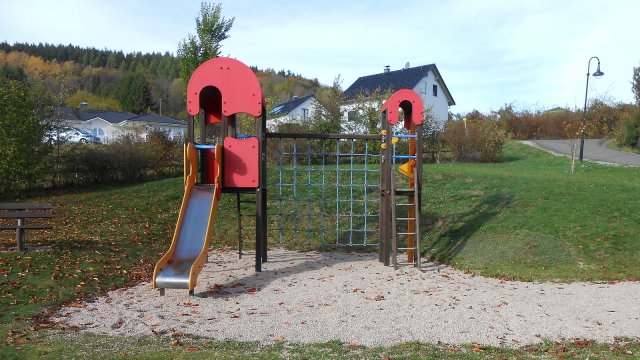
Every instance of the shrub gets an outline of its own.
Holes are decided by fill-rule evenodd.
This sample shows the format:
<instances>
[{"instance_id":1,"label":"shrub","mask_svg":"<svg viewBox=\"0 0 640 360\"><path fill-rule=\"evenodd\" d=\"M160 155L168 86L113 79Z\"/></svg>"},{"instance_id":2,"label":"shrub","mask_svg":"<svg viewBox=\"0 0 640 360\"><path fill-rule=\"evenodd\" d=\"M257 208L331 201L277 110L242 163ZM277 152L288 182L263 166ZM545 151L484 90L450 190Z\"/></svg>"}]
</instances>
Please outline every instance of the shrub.
<instances>
[{"instance_id":1,"label":"shrub","mask_svg":"<svg viewBox=\"0 0 640 360\"><path fill-rule=\"evenodd\" d=\"M471 113L465 124L463 120L453 121L449 121L445 124L444 137L445 147L452 152L453 160L461 161L498 162L502 157L502 149L505 138L504 132L495 121L487 119L482 115L478 113Z\"/></svg>"},{"instance_id":2,"label":"shrub","mask_svg":"<svg viewBox=\"0 0 640 360\"><path fill-rule=\"evenodd\" d=\"M119 182L129 182L142 181L151 179L178 176L182 173L183 165L183 143L180 139L170 140L163 132L151 132L145 142L140 138L132 136L123 136L108 144L63 144L59 146L58 151L52 153L50 161L56 163L55 172L42 179L42 186L55 187L82 186L86 185Z\"/></svg>"},{"instance_id":3,"label":"shrub","mask_svg":"<svg viewBox=\"0 0 640 360\"><path fill-rule=\"evenodd\" d=\"M425 161L436 162L440 162L441 155L444 149L444 135L442 127L436 119L429 115L426 115L423 123L423 133L425 157Z\"/></svg>"},{"instance_id":4,"label":"shrub","mask_svg":"<svg viewBox=\"0 0 640 360\"><path fill-rule=\"evenodd\" d=\"M631 147L640 150L640 111L634 116L629 118L624 122L622 126L622 130L618 138L618 142L622 145L630 146Z\"/></svg>"}]
</instances>

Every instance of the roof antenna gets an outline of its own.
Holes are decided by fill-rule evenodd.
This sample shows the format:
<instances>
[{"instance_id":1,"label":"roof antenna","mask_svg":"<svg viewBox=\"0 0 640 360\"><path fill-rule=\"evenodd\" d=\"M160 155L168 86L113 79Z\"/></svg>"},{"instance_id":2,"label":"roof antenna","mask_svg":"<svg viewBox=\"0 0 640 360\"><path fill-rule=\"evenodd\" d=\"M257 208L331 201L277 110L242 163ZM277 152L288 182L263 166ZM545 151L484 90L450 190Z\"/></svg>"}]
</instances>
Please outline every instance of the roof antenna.
<instances>
[{"instance_id":1,"label":"roof antenna","mask_svg":"<svg viewBox=\"0 0 640 360\"><path fill-rule=\"evenodd\" d=\"M390 65L385 65L384 68L384 73L389 73L390 71Z\"/></svg>"}]
</instances>

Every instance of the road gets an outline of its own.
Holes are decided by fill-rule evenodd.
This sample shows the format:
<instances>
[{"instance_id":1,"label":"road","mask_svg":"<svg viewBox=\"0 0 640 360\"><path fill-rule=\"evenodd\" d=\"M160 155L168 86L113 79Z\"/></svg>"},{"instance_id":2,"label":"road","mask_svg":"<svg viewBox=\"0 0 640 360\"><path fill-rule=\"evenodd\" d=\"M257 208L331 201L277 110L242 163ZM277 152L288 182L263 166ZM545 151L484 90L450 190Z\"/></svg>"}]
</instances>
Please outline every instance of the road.
<instances>
[{"instance_id":1,"label":"road","mask_svg":"<svg viewBox=\"0 0 640 360\"><path fill-rule=\"evenodd\" d=\"M630 166L640 166L640 155L610 149L605 146L608 139L585 139L584 152L583 159L595 161ZM571 140L533 140L523 142L540 148L553 154L565 156L571 156ZM576 159L579 155L579 140L576 140Z\"/></svg>"}]
</instances>

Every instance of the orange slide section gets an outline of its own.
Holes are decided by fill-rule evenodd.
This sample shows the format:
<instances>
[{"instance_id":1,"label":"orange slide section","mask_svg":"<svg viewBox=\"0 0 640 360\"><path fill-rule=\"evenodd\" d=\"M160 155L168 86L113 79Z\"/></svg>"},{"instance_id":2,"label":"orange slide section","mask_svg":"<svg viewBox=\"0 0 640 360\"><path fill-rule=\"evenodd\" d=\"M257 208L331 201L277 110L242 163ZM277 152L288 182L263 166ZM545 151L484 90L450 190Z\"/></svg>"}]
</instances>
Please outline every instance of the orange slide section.
<instances>
[{"instance_id":1,"label":"orange slide section","mask_svg":"<svg viewBox=\"0 0 640 360\"><path fill-rule=\"evenodd\" d=\"M207 260L208 250L213 233L213 224L215 220L221 187L221 145L215 145L215 156L216 176L213 185L203 184L196 184L197 172L197 157L198 153L193 143L188 143L186 150L186 157L188 161L189 172L186 178L184 196L177 223L171 245L168 251L158 262L155 267L153 277L153 287L159 289L162 296L166 288L179 289L188 289L191 295L196 285L197 277Z\"/></svg>"}]
</instances>

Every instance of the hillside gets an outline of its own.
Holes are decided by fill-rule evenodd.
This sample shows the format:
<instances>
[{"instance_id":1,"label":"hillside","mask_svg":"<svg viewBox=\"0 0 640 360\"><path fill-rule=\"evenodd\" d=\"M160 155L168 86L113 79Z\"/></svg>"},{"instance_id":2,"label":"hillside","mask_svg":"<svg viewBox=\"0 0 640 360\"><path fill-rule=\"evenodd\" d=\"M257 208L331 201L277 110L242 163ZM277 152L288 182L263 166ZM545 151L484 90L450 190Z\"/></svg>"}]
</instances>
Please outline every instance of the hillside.
<instances>
[{"instance_id":1,"label":"hillside","mask_svg":"<svg viewBox=\"0 0 640 360\"><path fill-rule=\"evenodd\" d=\"M62 102L69 106L77 106L82 101L87 101L90 108L144 112L149 111L160 112L164 115L181 119L186 119L184 94L186 89L186 81L180 77L178 60L172 53L126 53L107 49L83 48L74 45L30 44L0 42L0 72L13 77L29 79L42 84ZM268 68L261 69L254 65L250 68L255 72L261 84L268 106L272 106L296 96L304 96L315 93L321 86L317 79L307 79L289 70L276 70ZM143 94L130 94L123 86L131 82L132 78L145 83L149 93L144 108L128 108L128 96L143 96Z\"/></svg>"}]
</instances>

